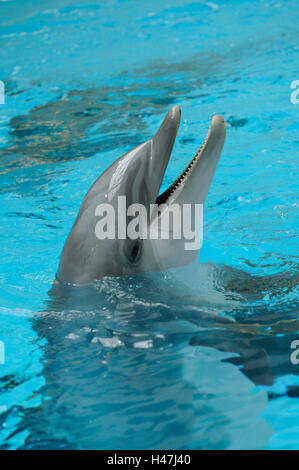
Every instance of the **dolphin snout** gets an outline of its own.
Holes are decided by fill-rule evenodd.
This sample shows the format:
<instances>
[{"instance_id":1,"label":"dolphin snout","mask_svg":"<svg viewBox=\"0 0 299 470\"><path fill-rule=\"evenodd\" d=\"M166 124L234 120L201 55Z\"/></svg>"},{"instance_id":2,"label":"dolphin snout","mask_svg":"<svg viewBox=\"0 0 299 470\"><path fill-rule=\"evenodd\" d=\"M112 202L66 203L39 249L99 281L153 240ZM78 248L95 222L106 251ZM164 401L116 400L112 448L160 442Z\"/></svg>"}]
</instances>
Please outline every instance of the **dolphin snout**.
<instances>
[{"instance_id":1,"label":"dolphin snout","mask_svg":"<svg viewBox=\"0 0 299 470\"><path fill-rule=\"evenodd\" d=\"M169 112L169 117L176 120L179 124L181 116L181 109L179 105L176 105L172 107Z\"/></svg>"},{"instance_id":2,"label":"dolphin snout","mask_svg":"<svg viewBox=\"0 0 299 470\"><path fill-rule=\"evenodd\" d=\"M212 117L212 121L216 123L224 124L224 122L225 122L223 117L219 115L215 115Z\"/></svg>"},{"instance_id":3,"label":"dolphin snout","mask_svg":"<svg viewBox=\"0 0 299 470\"><path fill-rule=\"evenodd\" d=\"M215 115L212 117L210 129L207 136L206 140L206 144L205 147L209 148L213 148L215 149L220 147L220 151L219 154L220 154L225 138L226 134L226 125L225 121L223 117L219 115Z\"/></svg>"}]
</instances>

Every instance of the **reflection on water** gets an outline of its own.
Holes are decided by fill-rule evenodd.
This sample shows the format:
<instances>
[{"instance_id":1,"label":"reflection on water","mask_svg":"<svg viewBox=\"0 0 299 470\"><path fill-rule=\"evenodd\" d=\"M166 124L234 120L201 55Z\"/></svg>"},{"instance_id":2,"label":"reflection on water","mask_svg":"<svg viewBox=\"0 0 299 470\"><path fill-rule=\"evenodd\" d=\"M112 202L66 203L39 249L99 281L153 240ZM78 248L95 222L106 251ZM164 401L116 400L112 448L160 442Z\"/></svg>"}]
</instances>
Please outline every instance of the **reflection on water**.
<instances>
[{"instance_id":1,"label":"reflection on water","mask_svg":"<svg viewBox=\"0 0 299 470\"><path fill-rule=\"evenodd\" d=\"M29 114L13 117L10 122L10 143L0 150L0 156L3 172L11 171L18 167L30 166L42 163L60 162L89 157L98 152L123 148L133 148L143 141L148 132L148 119L164 113L165 107L169 108L175 103L183 99L203 98L209 95L197 94L202 86L204 77L208 77L215 66L214 57L207 57L205 61L184 62L175 66L164 66L162 78L158 78L154 67L149 75L148 70L137 71L138 82L132 80L130 74L122 74L119 78L120 84L103 86L96 88L72 90L65 94L61 94L54 100L46 104L32 108ZM14 96L15 92L13 88L9 93ZM184 78L188 73L188 83ZM182 74L181 78L177 77L178 72Z\"/></svg>"},{"instance_id":2,"label":"reflection on water","mask_svg":"<svg viewBox=\"0 0 299 470\"><path fill-rule=\"evenodd\" d=\"M178 271L186 281L186 275L192 276L195 288L204 275L196 264L191 272L184 268L166 275L158 274L104 280L92 286L73 288L53 284L47 309L34 319L33 324L39 336L47 339L43 374L47 381L42 392L44 403L21 424L30 431L30 437L26 440L25 448L35 447L109 448L112 442L119 448L167 448L263 448L271 434L270 427L258 416L267 403L267 394L262 391L253 395L253 384L236 368L226 361L239 352L237 341L231 341L231 325L236 326L232 318L218 315L214 303L232 310L237 302L228 300L216 290L213 298L200 302L200 289L188 288L177 277ZM239 344L248 344L248 353L252 361L251 347L245 332L239 336ZM250 438L242 439L237 430L246 424ZM202 346L198 340L200 334L212 343ZM237 385L233 396L229 386L230 379ZM239 409L243 407L251 410L250 418ZM211 284L203 290L204 296L214 288ZM144 443L143 433L148 433L148 441ZM226 354L220 353L226 341ZM213 271L213 266L207 266L204 270ZM244 346L244 362L248 360ZM259 433L250 432L258 427Z\"/></svg>"},{"instance_id":3,"label":"reflection on water","mask_svg":"<svg viewBox=\"0 0 299 470\"><path fill-rule=\"evenodd\" d=\"M239 285L240 271L208 264L196 264L165 273L159 273L112 279L107 278L92 285L73 288L54 283L45 309L31 321L40 339L46 339L43 362L44 386L41 390L42 404L20 422L18 432L30 431L23 448L111 448L112 441L117 448L264 448L273 431L260 415L270 398L266 391L255 392L254 383L270 385L282 375L293 373L294 369L289 360L289 345L298 330L298 321L292 308L282 321L278 307L273 303L271 319L266 308L264 316L261 308L246 321L241 319L240 310L255 307L250 298L244 297L244 288ZM272 276L261 283L260 288L271 290ZM246 434L238 432L246 426ZM253 292L258 295L256 283ZM148 436L145 445L143 434ZM290 276L286 283L293 283Z\"/></svg>"}]
</instances>

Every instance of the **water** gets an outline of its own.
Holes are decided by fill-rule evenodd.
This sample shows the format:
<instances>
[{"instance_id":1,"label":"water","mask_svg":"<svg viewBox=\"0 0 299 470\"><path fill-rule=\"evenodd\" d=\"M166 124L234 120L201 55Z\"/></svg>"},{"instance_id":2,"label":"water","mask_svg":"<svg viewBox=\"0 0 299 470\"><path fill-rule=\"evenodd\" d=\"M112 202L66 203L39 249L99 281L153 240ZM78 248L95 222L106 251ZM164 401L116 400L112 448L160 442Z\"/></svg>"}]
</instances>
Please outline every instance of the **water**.
<instances>
[{"instance_id":1,"label":"water","mask_svg":"<svg viewBox=\"0 0 299 470\"><path fill-rule=\"evenodd\" d=\"M298 33L295 17L297 2L253 1L190 2L183 0L141 2L114 0L95 3L56 0L50 1L4 2L0 4L0 78L6 85L6 105L0 105L1 245L0 339L5 343L5 364L0 364L0 447L5 449L54 448L235 448L299 449L299 366L290 362L292 340L298 340L298 268L297 233L298 201L296 163L298 156L298 107L290 102L291 82L298 79ZM212 113L222 114L228 123L227 140L207 200L204 216L204 241L199 264L165 273L106 280L89 287L60 292L59 286L52 285L62 247L86 191L104 168L129 149L153 135L167 110L175 103L182 107L182 123L163 185L166 189L195 153L205 135Z\"/></svg>"}]
</instances>

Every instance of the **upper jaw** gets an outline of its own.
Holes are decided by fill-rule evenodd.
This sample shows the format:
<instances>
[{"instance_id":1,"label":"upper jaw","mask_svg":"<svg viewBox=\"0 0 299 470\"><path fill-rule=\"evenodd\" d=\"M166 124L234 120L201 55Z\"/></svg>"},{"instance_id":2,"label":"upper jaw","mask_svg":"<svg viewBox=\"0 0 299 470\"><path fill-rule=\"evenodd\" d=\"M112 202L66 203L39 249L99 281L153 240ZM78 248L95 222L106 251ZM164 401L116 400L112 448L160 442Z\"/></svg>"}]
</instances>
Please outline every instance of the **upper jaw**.
<instances>
[{"instance_id":1,"label":"upper jaw","mask_svg":"<svg viewBox=\"0 0 299 470\"><path fill-rule=\"evenodd\" d=\"M150 158L148 162L148 173L147 177L149 180L152 204L156 201L171 154L180 124L181 114L180 106L177 105L170 109L157 132L150 142L151 145Z\"/></svg>"}]
</instances>

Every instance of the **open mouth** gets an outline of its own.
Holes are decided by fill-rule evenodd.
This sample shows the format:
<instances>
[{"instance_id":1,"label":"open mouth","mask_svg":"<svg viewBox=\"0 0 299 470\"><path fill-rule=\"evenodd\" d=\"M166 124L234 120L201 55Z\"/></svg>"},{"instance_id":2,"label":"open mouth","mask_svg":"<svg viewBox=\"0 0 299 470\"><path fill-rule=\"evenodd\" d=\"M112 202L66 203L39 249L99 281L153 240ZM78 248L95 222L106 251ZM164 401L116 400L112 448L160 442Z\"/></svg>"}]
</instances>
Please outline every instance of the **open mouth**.
<instances>
[{"instance_id":1,"label":"open mouth","mask_svg":"<svg viewBox=\"0 0 299 470\"><path fill-rule=\"evenodd\" d=\"M161 194L157 198L155 204L159 205L163 204L167 202L171 195L173 195L178 188L186 181L190 173L199 159L205 147L209 137L210 131L209 131L206 137L196 154L185 168L172 184Z\"/></svg>"}]
</instances>

